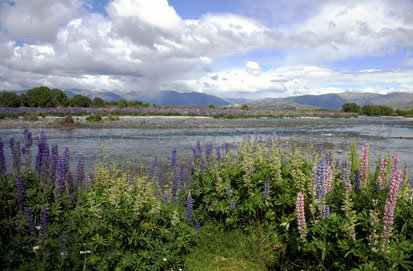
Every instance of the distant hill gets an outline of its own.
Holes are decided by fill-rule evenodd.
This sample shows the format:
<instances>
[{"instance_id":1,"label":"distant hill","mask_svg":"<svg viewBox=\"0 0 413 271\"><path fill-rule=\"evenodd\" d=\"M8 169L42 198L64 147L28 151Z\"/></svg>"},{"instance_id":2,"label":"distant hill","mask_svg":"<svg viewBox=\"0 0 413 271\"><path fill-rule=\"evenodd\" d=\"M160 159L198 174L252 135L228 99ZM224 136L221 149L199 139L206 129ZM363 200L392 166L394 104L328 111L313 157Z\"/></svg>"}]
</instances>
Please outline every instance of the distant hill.
<instances>
[{"instance_id":1,"label":"distant hill","mask_svg":"<svg viewBox=\"0 0 413 271\"><path fill-rule=\"evenodd\" d=\"M312 106L310 105L306 105L286 100L282 99L272 98L263 98L265 99L261 99L253 101L247 103L248 106L252 108L266 108L285 109L321 109L318 107ZM243 105L241 104L234 104L230 106L235 108L240 107Z\"/></svg>"},{"instance_id":2,"label":"distant hill","mask_svg":"<svg viewBox=\"0 0 413 271\"><path fill-rule=\"evenodd\" d=\"M174 91L169 90L169 91L140 92L134 92L134 98L128 100L138 100L152 104L155 104L163 106L176 106L199 107L207 107L211 104L217 107L229 105L229 102L216 96L206 94L197 92L181 93Z\"/></svg>"},{"instance_id":3,"label":"distant hill","mask_svg":"<svg viewBox=\"0 0 413 271\"><path fill-rule=\"evenodd\" d=\"M283 98L272 99L271 102L275 107L283 101L289 101L298 104L334 110L341 110L341 106L345 103L353 102L361 106L368 104L377 105L384 105L391 106L397 103L405 103L410 101L413 102L413 93L394 92L385 95L373 93L371 93L343 92L345 93L334 93L318 95L306 95ZM268 99L262 99L248 103L252 108L254 105L267 104L268 106Z\"/></svg>"}]
</instances>

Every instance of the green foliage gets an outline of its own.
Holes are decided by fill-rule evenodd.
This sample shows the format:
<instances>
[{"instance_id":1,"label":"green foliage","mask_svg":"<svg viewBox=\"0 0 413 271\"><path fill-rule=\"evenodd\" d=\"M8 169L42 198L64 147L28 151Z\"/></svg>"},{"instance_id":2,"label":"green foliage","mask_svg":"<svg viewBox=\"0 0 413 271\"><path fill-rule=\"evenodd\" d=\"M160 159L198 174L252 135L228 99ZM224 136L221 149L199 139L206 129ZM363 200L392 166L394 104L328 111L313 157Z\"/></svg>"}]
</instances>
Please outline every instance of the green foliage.
<instances>
[{"instance_id":1,"label":"green foliage","mask_svg":"<svg viewBox=\"0 0 413 271\"><path fill-rule=\"evenodd\" d=\"M40 87L34 88L27 91L24 97L24 104L33 107L47 107L66 106L70 103L66 95L62 90L58 89L50 89L44 85Z\"/></svg>"},{"instance_id":2,"label":"green foliage","mask_svg":"<svg viewBox=\"0 0 413 271\"><path fill-rule=\"evenodd\" d=\"M209 108L215 108L215 105L213 104L211 104L210 103Z\"/></svg>"},{"instance_id":3,"label":"green foliage","mask_svg":"<svg viewBox=\"0 0 413 271\"><path fill-rule=\"evenodd\" d=\"M74 95L69 101L69 105L72 107L90 107L92 103L92 102L90 99L90 98L77 94L78 95Z\"/></svg>"},{"instance_id":4,"label":"green foliage","mask_svg":"<svg viewBox=\"0 0 413 271\"><path fill-rule=\"evenodd\" d=\"M250 107L246 104L243 104L241 107L242 110L248 110L249 108Z\"/></svg>"},{"instance_id":5,"label":"green foliage","mask_svg":"<svg viewBox=\"0 0 413 271\"><path fill-rule=\"evenodd\" d=\"M393 113L393 109L389 107L385 106L375 105L364 105L361 109L362 113L369 116L391 116Z\"/></svg>"},{"instance_id":6,"label":"green foliage","mask_svg":"<svg viewBox=\"0 0 413 271\"><path fill-rule=\"evenodd\" d=\"M17 107L21 106L21 99L16 93L8 92L3 92L0 96L0 107Z\"/></svg>"},{"instance_id":7,"label":"green foliage","mask_svg":"<svg viewBox=\"0 0 413 271\"><path fill-rule=\"evenodd\" d=\"M105 105L105 103L103 99L99 97L95 97L93 100L93 105L96 107L104 107Z\"/></svg>"},{"instance_id":8,"label":"green foliage","mask_svg":"<svg viewBox=\"0 0 413 271\"><path fill-rule=\"evenodd\" d=\"M355 103L346 103L342 105L342 111L345 112L352 112L356 113L360 112L360 106Z\"/></svg>"},{"instance_id":9,"label":"green foliage","mask_svg":"<svg viewBox=\"0 0 413 271\"><path fill-rule=\"evenodd\" d=\"M124 108L128 107L128 104L126 100L122 99L121 99L118 104L119 108Z\"/></svg>"},{"instance_id":10,"label":"green foliage","mask_svg":"<svg viewBox=\"0 0 413 271\"><path fill-rule=\"evenodd\" d=\"M98 113L96 113L94 114L89 115L86 117L86 121L102 121L102 115Z\"/></svg>"}]
</instances>

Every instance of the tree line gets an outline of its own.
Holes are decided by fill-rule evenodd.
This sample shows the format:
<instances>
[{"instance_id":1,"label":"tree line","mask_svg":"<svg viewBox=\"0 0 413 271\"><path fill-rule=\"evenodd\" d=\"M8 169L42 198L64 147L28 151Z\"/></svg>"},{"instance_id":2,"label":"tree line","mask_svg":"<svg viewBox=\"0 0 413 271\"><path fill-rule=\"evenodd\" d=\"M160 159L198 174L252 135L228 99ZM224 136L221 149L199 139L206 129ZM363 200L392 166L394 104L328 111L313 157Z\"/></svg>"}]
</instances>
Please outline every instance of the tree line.
<instances>
[{"instance_id":1,"label":"tree line","mask_svg":"<svg viewBox=\"0 0 413 271\"><path fill-rule=\"evenodd\" d=\"M11 92L3 92L0 96L0 107L97 107L116 106L121 108L132 107L149 107L150 103L144 103L141 101L127 101L123 99L119 101L105 102L102 98L96 97L92 100L89 97L78 94L70 98L61 90L56 88L51 89L45 86L41 86L29 90L25 93L18 94Z\"/></svg>"},{"instance_id":2,"label":"tree line","mask_svg":"<svg viewBox=\"0 0 413 271\"><path fill-rule=\"evenodd\" d=\"M390 107L381 105L365 105L361 107L358 104L354 103L346 103L342 105L342 111L345 112L352 112L361 114L369 116L398 116L413 115L413 109L407 110L403 110L397 109L395 110Z\"/></svg>"}]
</instances>

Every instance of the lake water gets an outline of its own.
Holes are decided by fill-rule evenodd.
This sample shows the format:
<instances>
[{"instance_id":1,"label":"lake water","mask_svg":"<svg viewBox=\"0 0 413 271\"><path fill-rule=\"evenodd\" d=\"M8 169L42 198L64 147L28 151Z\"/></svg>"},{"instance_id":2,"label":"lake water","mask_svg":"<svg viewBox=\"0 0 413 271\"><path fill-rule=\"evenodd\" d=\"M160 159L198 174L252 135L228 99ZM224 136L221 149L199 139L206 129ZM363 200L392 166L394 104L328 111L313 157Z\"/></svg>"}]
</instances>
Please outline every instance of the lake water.
<instances>
[{"instance_id":1,"label":"lake water","mask_svg":"<svg viewBox=\"0 0 413 271\"><path fill-rule=\"evenodd\" d=\"M325 143L325 150L333 152L335 158L341 160L345 158L349 149L350 143L354 140L357 144L359 151L364 143L370 143L371 153L370 164L373 168L379 155L384 156L389 152L400 152L400 165L408 164L412 181L413 155L413 123L412 119L392 118L375 118L361 117L356 119L255 119L219 120L207 118L176 118L172 119L158 118L126 118L119 121L124 123L143 122L154 128L120 128L116 123L105 128L85 128L69 130L47 129L31 129L34 139L42 131L46 132L49 145L54 144L59 144L59 151L62 152L64 145L70 148L72 169L75 169L77 153L83 153L88 170L90 173L96 160L96 151L104 148L104 152L111 159L115 159L125 165L125 160L130 159L135 166L146 168L150 167L151 162L156 155L160 163L168 163L172 148L177 148L178 158L182 161L188 161L192 155L192 148L199 139L202 145L213 142L217 146L228 142L234 152L238 143L247 135L261 134L265 137L275 134L285 141L293 138L303 143ZM9 172L11 171L9 139L14 136L17 140L23 141L23 129L0 129L0 136L5 145L5 149ZM32 152L37 154L37 147L34 145Z\"/></svg>"}]
</instances>

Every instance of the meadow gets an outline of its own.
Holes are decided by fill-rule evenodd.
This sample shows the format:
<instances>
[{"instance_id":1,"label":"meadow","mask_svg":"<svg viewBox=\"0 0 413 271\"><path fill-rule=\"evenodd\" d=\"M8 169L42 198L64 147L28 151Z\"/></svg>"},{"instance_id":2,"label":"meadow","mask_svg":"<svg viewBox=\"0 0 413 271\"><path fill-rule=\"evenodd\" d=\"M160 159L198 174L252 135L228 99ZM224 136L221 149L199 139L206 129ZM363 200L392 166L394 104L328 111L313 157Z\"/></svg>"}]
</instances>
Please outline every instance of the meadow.
<instances>
[{"instance_id":1,"label":"meadow","mask_svg":"<svg viewBox=\"0 0 413 271\"><path fill-rule=\"evenodd\" d=\"M291 141L284 146L277 136L245 137L235 151L230 151L227 144L215 146L198 142L193 148L193 156L190 163L177 161L177 149L172 149L168 165L160 165L156 156L149 170L132 166L120 169L118 161L109 160L103 149L98 151L93 174L86 174L84 157L82 153L71 154L68 147L47 144L47 134L43 132L35 139L27 128L21 135L6 142L0 141L0 244L0 266L5 270L280 270L412 270L413 232L413 195L407 169L399 165L399 154L395 152L370 162L370 145L350 146L347 160L339 161L320 144L314 145ZM5 152L11 152L12 168L6 168ZM70 169L70 155L75 155L78 161L76 169Z\"/></svg>"}]
</instances>

